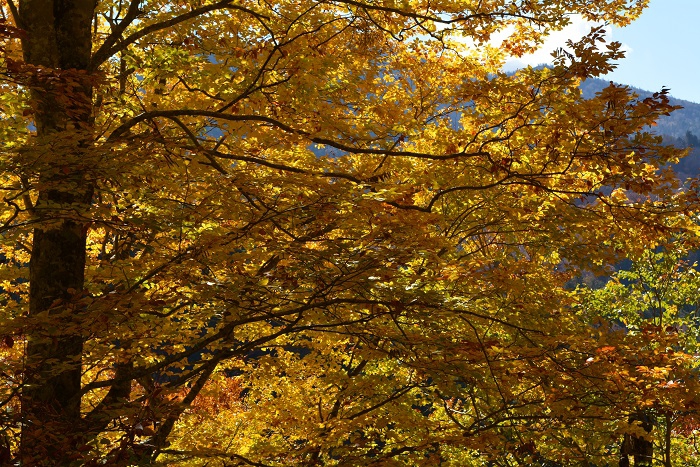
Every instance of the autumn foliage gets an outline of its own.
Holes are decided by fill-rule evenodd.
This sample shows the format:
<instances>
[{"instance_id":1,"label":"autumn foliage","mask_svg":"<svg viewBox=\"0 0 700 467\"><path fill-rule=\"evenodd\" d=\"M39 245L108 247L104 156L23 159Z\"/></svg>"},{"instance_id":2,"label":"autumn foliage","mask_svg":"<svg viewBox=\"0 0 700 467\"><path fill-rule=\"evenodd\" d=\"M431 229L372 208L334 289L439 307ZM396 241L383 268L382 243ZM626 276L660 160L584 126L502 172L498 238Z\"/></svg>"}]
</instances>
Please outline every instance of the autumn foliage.
<instances>
[{"instance_id":1,"label":"autumn foliage","mask_svg":"<svg viewBox=\"0 0 700 467\"><path fill-rule=\"evenodd\" d=\"M629 333L619 330L603 307L572 290L571 281L585 272L601 273L624 257L638 258L681 235L694 238L697 198L665 168L684 154L645 130L671 110L664 90L643 101L616 84L587 101L577 88L581 80L606 73L622 55L619 43L605 43L601 28L554 54L554 66L502 73L504 58L536 49L546 35L567 25L571 14L622 25L639 15L647 1L484 0L398 1L133 1L1 0L0 81L0 245L2 301L0 376L0 459L31 465L421 465L612 465L631 440L658 436L634 421L639 414L677 414L677 430L691 430L697 397L693 350L681 342L681 331L650 322Z\"/></svg>"}]
</instances>

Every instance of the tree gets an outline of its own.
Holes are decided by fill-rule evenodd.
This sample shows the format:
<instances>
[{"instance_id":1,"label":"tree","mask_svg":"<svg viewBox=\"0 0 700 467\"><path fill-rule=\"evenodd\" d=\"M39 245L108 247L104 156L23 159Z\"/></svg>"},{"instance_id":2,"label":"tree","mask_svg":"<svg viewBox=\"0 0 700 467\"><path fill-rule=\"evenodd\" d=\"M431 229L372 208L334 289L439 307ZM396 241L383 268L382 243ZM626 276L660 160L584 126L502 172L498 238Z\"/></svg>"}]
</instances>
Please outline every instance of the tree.
<instances>
[{"instance_id":1,"label":"tree","mask_svg":"<svg viewBox=\"0 0 700 467\"><path fill-rule=\"evenodd\" d=\"M697 365L696 358L687 358L698 353L698 337L700 330L698 319L700 280L695 264L689 264L685 259L690 249L698 247L686 239L680 239L662 251L646 251L629 269L616 272L604 287L596 290L581 289L581 309L591 322L598 320L613 328L620 352L628 354L628 368L623 374L640 387L637 407L629 414L633 425L642 425L647 433L643 437L625 436L628 449L643 443L649 454L648 465L651 465L651 447L657 445L655 458L664 466L683 465L694 465L697 455L695 447L687 438L698 425L696 402L692 393L697 391ZM638 450L629 449L623 456L640 454Z\"/></svg>"},{"instance_id":2,"label":"tree","mask_svg":"<svg viewBox=\"0 0 700 467\"><path fill-rule=\"evenodd\" d=\"M672 109L664 91L642 101L613 84L590 101L580 97L579 80L606 72L621 55L619 43L604 45L600 28L558 55L554 68L499 72L505 54L520 55L538 46L543 37L567 24L570 13L623 25L639 14L647 1L400 2L314 1L277 2L191 1L4 0L2 4L2 221L3 289L4 458L20 459L24 465L177 462L208 458L226 465L413 465L590 458L604 454L579 440L595 418L570 396L586 384L573 378L584 346L591 345L584 322L567 309L572 299L562 286L577 268L597 267L655 245L677 231L694 228L692 191L681 191L671 173L657 170L679 154L641 129ZM500 45L488 43L497 31L507 33Z\"/></svg>"}]
</instances>

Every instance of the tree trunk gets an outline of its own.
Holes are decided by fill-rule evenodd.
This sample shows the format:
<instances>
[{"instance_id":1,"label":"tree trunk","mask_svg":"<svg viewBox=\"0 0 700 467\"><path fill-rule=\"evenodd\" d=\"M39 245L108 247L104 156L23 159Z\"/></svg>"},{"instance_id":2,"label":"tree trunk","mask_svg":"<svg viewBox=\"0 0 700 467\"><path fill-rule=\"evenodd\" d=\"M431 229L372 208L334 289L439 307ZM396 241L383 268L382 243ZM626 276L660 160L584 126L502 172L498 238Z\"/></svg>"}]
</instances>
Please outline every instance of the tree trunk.
<instances>
[{"instance_id":1,"label":"tree trunk","mask_svg":"<svg viewBox=\"0 0 700 467\"><path fill-rule=\"evenodd\" d=\"M664 467L672 467L671 455L672 453L672 448L671 444L672 440L672 433L673 425L672 412L668 410L665 414L665 422L664 445Z\"/></svg>"},{"instance_id":2,"label":"tree trunk","mask_svg":"<svg viewBox=\"0 0 700 467\"><path fill-rule=\"evenodd\" d=\"M19 26L27 33L22 41L25 62L31 66L25 78L30 86L37 136L35 145L27 150L37 152L41 166L38 181L38 198L34 207L38 223L34 231L30 264L29 315L37 321L27 332L25 383L22 394L22 416L21 457L23 465L67 465L71 459L76 459L80 436L81 368L83 337L79 319L80 306L75 304L84 286L85 251L87 223L80 213L87 211L94 189L85 176L85 161L81 161L86 151L90 125L92 87L86 71L90 63L91 43L91 24L95 5L93 0L19 0Z\"/></svg>"},{"instance_id":3,"label":"tree trunk","mask_svg":"<svg viewBox=\"0 0 700 467\"><path fill-rule=\"evenodd\" d=\"M625 434L624 440L621 447L620 456L619 467L629 467L630 463L629 459L632 455L635 467L651 467L653 459L653 442L646 439L629 434ZM648 434L653 430L653 422L652 417L648 414L643 412L639 412L632 415L629 420L630 423L638 423Z\"/></svg>"}]
</instances>

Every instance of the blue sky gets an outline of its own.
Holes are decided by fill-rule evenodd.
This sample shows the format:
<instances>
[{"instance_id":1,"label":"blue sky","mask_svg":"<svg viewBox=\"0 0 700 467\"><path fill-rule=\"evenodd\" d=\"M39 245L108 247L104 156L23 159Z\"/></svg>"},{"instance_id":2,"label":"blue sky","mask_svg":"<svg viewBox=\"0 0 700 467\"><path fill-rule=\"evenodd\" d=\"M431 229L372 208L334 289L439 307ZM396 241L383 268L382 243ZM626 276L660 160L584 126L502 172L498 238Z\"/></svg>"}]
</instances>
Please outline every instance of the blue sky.
<instances>
[{"instance_id":1,"label":"blue sky","mask_svg":"<svg viewBox=\"0 0 700 467\"><path fill-rule=\"evenodd\" d=\"M626 28L613 28L611 33L612 39L623 43L627 48L627 57L619 63L617 70L607 76L606 79L652 91L659 91L663 85L671 89L670 94L678 98L700 103L700 0L651 0L650 5L639 19Z\"/></svg>"},{"instance_id":2,"label":"blue sky","mask_svg":"<svg viewBox=\"0 0 700 467\"><path fill-rule=\"evenodd\" d=\"M620 61L616 70L603 78L651 91L658 91L664 86L671 89L670 94L678 98L700 103L700 0L651 0L649 6L638 20L624 28L608 28L608 38L623 43L627 58ZM556 34L533 56L511 61L507 68L513 68L523 64L536 65L550 60L549 54L558 47L563 46L567 38L577 39L589 30L593 23L587 23L580 18L574 18L572 23L566 30Z\"/></svg>"}]
</instances>

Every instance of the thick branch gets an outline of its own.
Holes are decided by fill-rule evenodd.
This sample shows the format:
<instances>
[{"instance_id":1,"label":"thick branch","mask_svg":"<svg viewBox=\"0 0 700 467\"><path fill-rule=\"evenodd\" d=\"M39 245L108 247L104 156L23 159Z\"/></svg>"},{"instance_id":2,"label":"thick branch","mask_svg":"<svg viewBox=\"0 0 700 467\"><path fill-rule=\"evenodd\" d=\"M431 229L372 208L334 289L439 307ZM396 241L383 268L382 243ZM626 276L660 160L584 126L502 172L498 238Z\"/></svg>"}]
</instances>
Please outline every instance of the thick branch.
<instances>
[{"instance_id":1,"label":"thick branch","mask_svg":"<svg viewBox=\"0 0 700 467\"><path fill-rule=\"evenodd\" d=\"M114 27L109 35L104 41L98 50L96 51L91 60L91 68L94 70L104 61L116 52L111 52L110 50L121 38L124 31L136 18L140 12L139 8L140 0L132 0L130 4L127 12L122 20Z\"/></svg>"},{"instance_id":2,"label":"thick branch","mask_svg":"<svg viewBox=\"0 0 700 467\"><path fill-rule=\"evenodd\" d=\"M155 32L170 28L183 22L195 19L210 12L223 9L236 9L261 17L265 17L246 8L238 6L232 4L234 0L223 0L212 4L193 9L188 12L163 21L152 24L131 34L122 40L120 40L121 35L128 24L123 20L102 45L95 53L92 58L91 65L91 70L95 70L110 57L127 48L143 37ZM133 0L125 19L126 20L132 10L136 10L134 14L138 14L138 0ZM123 28L120 27L124 24Z\"/></svg>"},{"instance_id":3,"label":"thick branch","mask_svg":"<svg viewBox=\"0 0 700 467\"><path fill-rule=\"evenodd\" d=\"M317 137L304 130L294 128L273 118L259 115L234 115L213 111L188 109L180 110L166 110L145 112L120 125L110 136L108 140L115 140L126 135L131 128L142 122L156 118L169 118L185 116L197 116L229 121L252 122L259 122L268 124L285 132L306 137L310 142L329 146L342 151L353 154L369 154L402 157L412 157L433 160L448 160L467 157L490 156L487 151L480 151L468 153L464 152L449 153L444 155L407 151L361 148L350 146L327 138Z\"/></svg>"}]
</instances>

